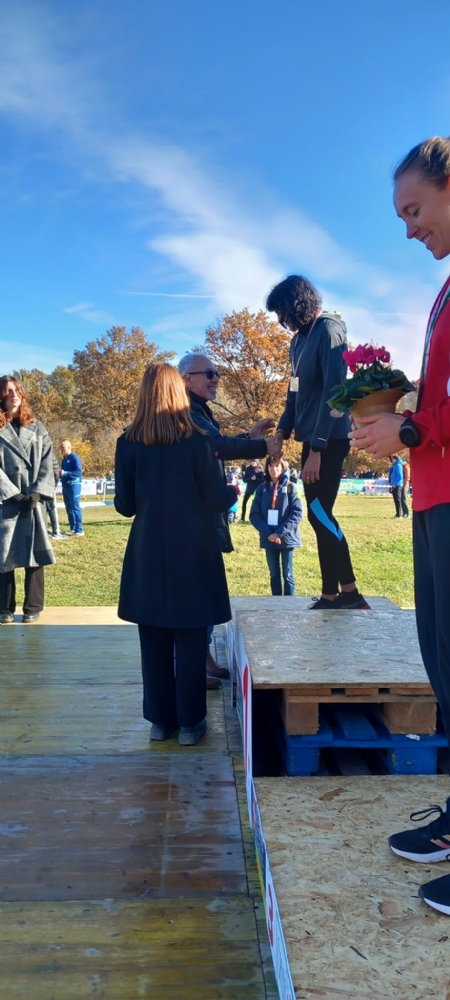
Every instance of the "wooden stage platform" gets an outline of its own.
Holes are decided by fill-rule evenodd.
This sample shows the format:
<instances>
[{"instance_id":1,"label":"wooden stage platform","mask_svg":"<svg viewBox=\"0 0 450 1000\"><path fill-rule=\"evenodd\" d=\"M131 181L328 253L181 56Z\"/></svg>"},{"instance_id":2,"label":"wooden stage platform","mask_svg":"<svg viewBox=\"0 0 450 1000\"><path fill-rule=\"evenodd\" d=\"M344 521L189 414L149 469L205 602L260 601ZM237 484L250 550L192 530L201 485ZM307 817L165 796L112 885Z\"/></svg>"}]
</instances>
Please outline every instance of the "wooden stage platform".
<instances>
[{"instance_id":1,"label":"wooden stage platform","mask_svg":"<svg viewBox=\"0 0 450 1000\"><path fill-rule=\"evenodd\" d=\"M446 871L402 862L388 850L389 834L408 827L410 813L439 801L443 807L450 792L449 775L436 775L438 747L445 742L436 729L436 702L420 658L414 614L381 602L369 612L307 612L299 600L280 598L271 608L266 598L262 608L246 598L235 604L233 624L227 627L227 646L236 668L237 706L243 733L247 799L257 854L276 978L282 1000L430 1000L450 1000L450 961L448 920L422 904L417 894L418 886ZM309 777L283 777L261 767L261 746L278 742L284 749L283 758L286 768L296 748L296 767L310 755L305 772ZM371 713L381 712L385 724L373 721L373 735L353 737L364 709L369 714L361 721L367 725ZM353 747L380 748L377 771L366 757L353 757ZM331 760L318 751L334 742L340 748ZM326 713L334 713L336 725L328 726ZM259 720L264 708L264 726Z\"/></svg>"},{"instance_id":2,"label":"wooden stage platform","mask_svg":"<svg viewBox=\"0 0 450 1000\"><path fill-rule=\"evenodd\" d=\"M36 627L17 624L0 629L0 955L0 1000L210 1000L277 1000L243 787L241 741L235 719L221 690L208 694L208 736L195 748L180 748L175 738L163 744L149 743L149 725L142 720L140 664L137 629L122 624L95 624L93 609L48 609ZM99 609L100 623L112 615L110 609Z\"/></svg>"},{"instance_id":3,"label":"wooden stage platform","mask_svg":"<svg viewBox=\"0 0 450 1000\"><path fill-rule=\"evenodd\" d=\"M447 872L448 865L418 865L396 857L388 848L387 837L408 826L410 812L434 802L444 803L450 789L449 777L372 777L368 778L256 779L255 783L266 845L297 1000L441 1000L448 1000L450 993L450 933L448 919L424 905L417 894L420 885Z\"/></svg>"}]
</instances>

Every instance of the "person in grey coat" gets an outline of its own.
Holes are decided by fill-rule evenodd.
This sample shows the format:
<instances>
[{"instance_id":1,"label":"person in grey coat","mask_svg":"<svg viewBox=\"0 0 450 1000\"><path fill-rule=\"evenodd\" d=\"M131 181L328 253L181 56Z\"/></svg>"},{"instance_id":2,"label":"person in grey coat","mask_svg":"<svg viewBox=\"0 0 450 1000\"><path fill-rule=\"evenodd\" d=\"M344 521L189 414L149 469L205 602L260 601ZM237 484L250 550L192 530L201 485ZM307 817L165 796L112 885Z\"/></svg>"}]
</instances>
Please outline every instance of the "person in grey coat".
<instances>
[{"instance_id":1,"label":"person in grey coat","mask_svg":"<svg viewBox=\"0 0 450 1000\"><path fill-rule=\"evenodd\" d=\"M15 600L15 569L25 568L25 592L22 623L27 624L38 620L44 604L44 566L55 563L55 559L46 528L44 501L52 499L54 492L54 477L52 459L52 447L49 435L42 423L34 418L25 390L18 379L8 375L0 378L0 624L14 624Z\"/></svg>"}]
</instances>

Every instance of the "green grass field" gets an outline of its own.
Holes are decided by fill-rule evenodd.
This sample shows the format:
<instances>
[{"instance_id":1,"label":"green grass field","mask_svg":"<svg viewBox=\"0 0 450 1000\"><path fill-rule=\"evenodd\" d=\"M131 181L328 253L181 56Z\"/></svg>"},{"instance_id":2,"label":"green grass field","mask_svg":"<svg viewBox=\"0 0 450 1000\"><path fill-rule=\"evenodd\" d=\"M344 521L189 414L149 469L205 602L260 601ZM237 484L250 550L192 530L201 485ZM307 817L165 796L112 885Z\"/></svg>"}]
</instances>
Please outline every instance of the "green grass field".
<instances>
[{"instance_id":1,"label":"green grass field","mask_svg":"<svg viewBox=\"0 0 450 1000\"><path fill-rule=\"evenodd\" d=\"M411 520L393 520L394 508L391 497L339 496L335 511L348 540L360 590L366 594L385 596L404 607L414 605L411 540ZM78 539L71 538L55 543L57 565L46 569L46 604L60 606L115 605L117 601L122 559L131 523L117 514L113 507L99 507L84 510L85 537ZM235 552L225 557L230 595L270 595L268 572L264 554L259 548L259 536L249 523L238 523L231 527ZM320 589L315 537L305 517L301 529L303 546L295 552L294 563L297 595L317 595ZM60 511L62 531L67 530L68 526ZM22 575L19 570L17 574L20 592Z\"/></svg>"}]
</instances>

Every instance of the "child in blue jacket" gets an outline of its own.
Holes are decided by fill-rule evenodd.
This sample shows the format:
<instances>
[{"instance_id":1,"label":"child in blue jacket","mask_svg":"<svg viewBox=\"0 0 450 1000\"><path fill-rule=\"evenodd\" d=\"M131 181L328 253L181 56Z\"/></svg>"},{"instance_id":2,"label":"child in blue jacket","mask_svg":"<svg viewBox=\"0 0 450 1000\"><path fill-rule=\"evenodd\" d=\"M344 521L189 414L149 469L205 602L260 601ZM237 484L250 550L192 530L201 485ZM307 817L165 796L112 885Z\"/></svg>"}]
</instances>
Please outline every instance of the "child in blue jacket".
<instances>
[{"instance_id":1,"label":"child in blue jacket","mask_svg":"<svg viewBox=\"0 0 450 1000\"><path fill-rule=\"evenodd\" d=\"M300 535L298 526L303 514L301 502L297 495L296 486L289 481L289 466L285 460L268 457L265 464L266 482L257 487L250 514L250 522L260 533L260 547L265 549L270 576L271 589L273 596L282 596L280 561L283 575L285 596L292 596L295 591L295 583L293 575L293 553L295 548L301 545Z\"/></svg>"}]
</instances>

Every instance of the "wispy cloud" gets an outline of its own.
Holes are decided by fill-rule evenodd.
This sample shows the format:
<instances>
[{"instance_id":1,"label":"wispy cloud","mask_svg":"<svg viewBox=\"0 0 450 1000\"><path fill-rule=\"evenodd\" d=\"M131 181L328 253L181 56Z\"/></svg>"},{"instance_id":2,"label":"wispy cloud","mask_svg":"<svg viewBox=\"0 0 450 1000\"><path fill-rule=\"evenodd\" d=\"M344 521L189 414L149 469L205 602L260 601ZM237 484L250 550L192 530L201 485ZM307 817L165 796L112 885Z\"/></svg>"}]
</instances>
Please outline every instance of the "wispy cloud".
<instances>
[{"instance_id":1,"label":"wispy cloud","mask_svg":"<svg viewBox=\"0 0 450 1000\"><path fill-rule=\"evenodd\" d=\"M20 368L30 369L35 368L45 372L51 371L59 365L66 365L71 361L70 352L56 350L51 348L45 349L38 345L16 340L0 340L0 354L1 364L0 375L9 373Z\"/></svg>"},{"instance_id":2,"label":"wispy cloud","mask_svg":"<svg viewBox=\"0 0 450 1000\"><path fill-rule=\"evenodd\" d=\"M81 303L65 308L63 311L67 314L71 314L79 316L86 321L99 326L104 326L115 322L114 318L108 311L95 309L93 303Z\"/></svg>"},{"instance_id":3,"label":"wispy cloud","mask_svg":"<svg viewBox=\"0 0 450 1000\"><path fill-rule=\"evenodd\" d=\"M214 295L187 293L173 293L159 292L137 291L122 291L120 294L129 296L156 297L182 299L213 299Z\"/></svg>"},{"instance_id":4,"label":"wispy cloud","mask_svg":"<svg viewBox=\"0 0 450 1000\"><path fill-rule=\"evenodd\" d=\"M277 204L273 196L254 190L249 198L238 197L228 184L211 176L186 150L128 133L126 125L117 122L105 100L100 80L80 49L76 57L58 19L42 4L33 5L17 3L14 9L5 5L0 15L0 113L25 117L32 127L59 141L62 133L73 146L81 165L108 170L108 178L122 184L137 184L158 197L165 211L159 232L149 235L148 246L193 280L198 293L132 292L123 293L152 297L210 299L216 313L245 307L260 308L270 287L287 272L306 271L323 291L326 305L341 308L348 322L351 339L383 341L394 351L396 363L404 365L412 377L418 373L424 323L435 288L395 276L356 257L299 208ZM111 324L114 317L83 301L64 310L96 325ZM402 310L407 301L408 314Z\"/></svg>"}]
</instances>

